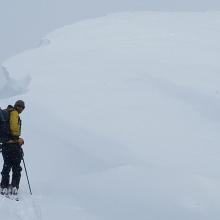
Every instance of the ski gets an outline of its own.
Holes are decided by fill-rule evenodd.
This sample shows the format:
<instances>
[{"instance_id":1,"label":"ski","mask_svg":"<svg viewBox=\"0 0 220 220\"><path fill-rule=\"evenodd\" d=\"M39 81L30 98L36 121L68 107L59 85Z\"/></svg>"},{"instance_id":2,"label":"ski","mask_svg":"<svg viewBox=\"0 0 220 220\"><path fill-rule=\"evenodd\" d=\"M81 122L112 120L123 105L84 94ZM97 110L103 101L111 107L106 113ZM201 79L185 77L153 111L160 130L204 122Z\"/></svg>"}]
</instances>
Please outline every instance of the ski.
<instances>
[{"instance_id":1,"label":"ski","mask_svg":"<svg viewBox=\"0 0 220 220\"><path fill-rule=\"evenodd\" d=\"M8 197L9 195L9 199L17 201L19 201L19 199L18 194L14 195L15 194L9 194Z\"/></svg>"},{"instance_id":2,"label":"ski","mask_svg":"<svg viewBox=\"0 0 220 220\"><path fill-rule=\"evenodd\" d=\"M13 194L11 193L11 189L9 186L9 189L7 190L9 190L7 194L5 194L3 193L1 187L0 190L0 195L1 195L8 199L12 200L19 201L19 197L18 194Z\"/></svg>"},{"instance_id":3,"label":"ski","mask_svg":"<svg viewBox=\"0 0 220 220\"><path fill-rule=\"evenodd\" d=\"M1 196L3 196L5 198L16 201L20 201L19 197L16 195L7 195L1 194Z\"/></svg>"}]
</instances>

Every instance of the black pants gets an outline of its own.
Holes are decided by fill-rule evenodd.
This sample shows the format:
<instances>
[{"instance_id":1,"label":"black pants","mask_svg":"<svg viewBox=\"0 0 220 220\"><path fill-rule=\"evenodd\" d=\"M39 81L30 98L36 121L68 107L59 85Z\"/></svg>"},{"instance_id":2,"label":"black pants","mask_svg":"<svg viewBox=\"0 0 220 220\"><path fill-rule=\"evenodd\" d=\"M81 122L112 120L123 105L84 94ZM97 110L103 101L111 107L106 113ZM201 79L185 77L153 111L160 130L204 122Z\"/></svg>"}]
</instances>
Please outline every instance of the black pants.
<instances>
[{"instance_id":1,"label":"black pants","mask_svg":"<svg viewBox=\"0 0 220 220\"><path fill-rule=\"evenodd\" d=\"M16 144L3 144L2 147L2 153L4 161L4 163L3 168L1 173L2 175L1 186L2 188L6 188L9 186L10 176L10 172L12 169L12 179L11 183L12 187L16 187L19 188L20 179L21 177L21 173L22 169L20 165L21 164L22 156L22 151L20 145Z\"/></svg>"}]
</instances>

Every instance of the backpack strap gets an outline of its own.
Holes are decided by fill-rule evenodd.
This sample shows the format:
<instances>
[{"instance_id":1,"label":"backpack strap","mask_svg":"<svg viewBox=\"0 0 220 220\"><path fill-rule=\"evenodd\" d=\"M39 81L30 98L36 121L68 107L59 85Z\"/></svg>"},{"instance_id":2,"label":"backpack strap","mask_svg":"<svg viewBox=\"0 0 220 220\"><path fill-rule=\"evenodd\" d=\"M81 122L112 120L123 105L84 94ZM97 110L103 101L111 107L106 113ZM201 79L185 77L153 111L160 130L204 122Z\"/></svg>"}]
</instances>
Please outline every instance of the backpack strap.
<instances>
[{"instance_id":1,"label":"backpack strap","mask_svg":"<svg viewBox=\"0 0 220 220\"><path fill-rule=\"evenodd\" d=\"M3 113L3 111L0 107L0 117L1 121L4 121L5 119Z\"/></svg>"}]
</instances>

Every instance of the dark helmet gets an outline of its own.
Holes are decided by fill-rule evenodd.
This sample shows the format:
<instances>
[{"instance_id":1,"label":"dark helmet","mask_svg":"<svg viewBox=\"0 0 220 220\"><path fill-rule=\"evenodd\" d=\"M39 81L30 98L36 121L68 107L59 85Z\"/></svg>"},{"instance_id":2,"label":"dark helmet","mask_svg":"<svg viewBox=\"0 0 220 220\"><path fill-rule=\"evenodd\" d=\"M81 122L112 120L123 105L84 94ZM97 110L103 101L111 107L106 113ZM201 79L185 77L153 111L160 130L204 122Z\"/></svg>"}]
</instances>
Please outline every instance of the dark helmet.
<instances>
[{"instance_id":1,"label":"dark helmet","mask_svg":"<svg viewBox=\"0 0 220 220\"><path fill-rule=\"evenodd\" d=\"M19 106L25 108L25 102L23 100L19 100L15 102L14 107Z\"/></svg>"}]
</instances>

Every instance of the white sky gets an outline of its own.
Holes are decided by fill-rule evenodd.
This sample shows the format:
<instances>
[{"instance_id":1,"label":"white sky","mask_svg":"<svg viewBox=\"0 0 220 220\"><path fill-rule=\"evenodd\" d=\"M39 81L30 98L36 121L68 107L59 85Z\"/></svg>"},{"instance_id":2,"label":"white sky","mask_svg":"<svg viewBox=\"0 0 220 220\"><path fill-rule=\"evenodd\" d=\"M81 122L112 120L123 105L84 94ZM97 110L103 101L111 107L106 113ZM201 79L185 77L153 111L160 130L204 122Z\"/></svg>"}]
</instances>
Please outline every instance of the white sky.
<instances>
[{"instance_id":1,"label":"white sky","mask_svg":"<svg viewBox=\"0 0 220 220\"><path fill-rule=\"evenodd\" d=\"M101 16L107 13L131 10L129 11L138 10L197 10L220 10L220 0L141 0L0 0L0 63L5 59L21 51L30 47L36 46L40 38L49 32L59 27L85 18Z\"/></svg>"}]
</instances>

